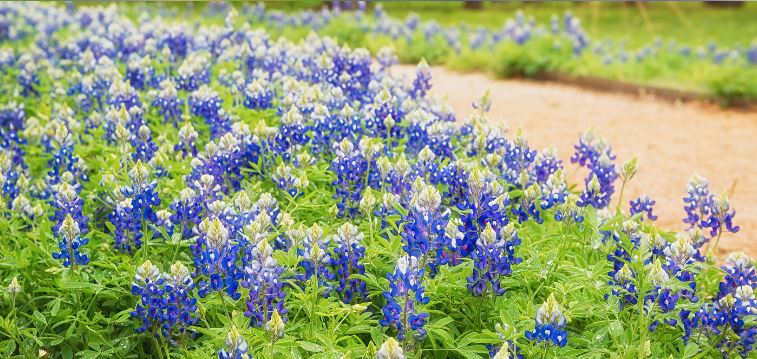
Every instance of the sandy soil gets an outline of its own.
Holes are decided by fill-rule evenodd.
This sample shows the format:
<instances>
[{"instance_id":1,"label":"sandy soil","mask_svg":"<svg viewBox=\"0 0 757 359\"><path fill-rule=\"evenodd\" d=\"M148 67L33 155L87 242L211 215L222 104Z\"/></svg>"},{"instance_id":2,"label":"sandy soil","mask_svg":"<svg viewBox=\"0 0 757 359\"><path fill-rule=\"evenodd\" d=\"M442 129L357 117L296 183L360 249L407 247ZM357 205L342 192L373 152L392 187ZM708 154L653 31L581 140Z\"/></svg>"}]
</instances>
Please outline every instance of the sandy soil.
<instances>
[{"instance_id":1,"label":"sandy soil","mask_svg":"<svg viewBox=\"0 0 757 359\"><path fill-rule=\"evenodd\" d=\"M757 112L722 109L713 104L699 103L674 103L648 97L595 92L566 85L525 80L497 80L481 73L463 74L436 67L432 71L433 94L444 97L452 106L460 119L472 112L471 103L487 91L491 91L492 106L489 117L493 120L506 121L512 132L519 127L523 129L531 146L540 149L547 146L556 146L567 168L566 174L574 173L575 165L568 163L574 146L583 131L592 127L612 145L620 164L634 155L638 155L640 171L626 188L623 201L626 210L630 199L646 194L656 201L655 212L659 217L658 222L663 228L679 231L685 229L683 203L686 183L694 171L710 180L710 190L718 193L724 190L732 191L731 206L736 209L735 223L741 227L740 233L723 235L718 253L742 250L757 258ZM415 66L397 66L391 71L399 75L414 76ZM581 172L568 179L572 182L582 182Z\"/></svg>"}]
</instances>

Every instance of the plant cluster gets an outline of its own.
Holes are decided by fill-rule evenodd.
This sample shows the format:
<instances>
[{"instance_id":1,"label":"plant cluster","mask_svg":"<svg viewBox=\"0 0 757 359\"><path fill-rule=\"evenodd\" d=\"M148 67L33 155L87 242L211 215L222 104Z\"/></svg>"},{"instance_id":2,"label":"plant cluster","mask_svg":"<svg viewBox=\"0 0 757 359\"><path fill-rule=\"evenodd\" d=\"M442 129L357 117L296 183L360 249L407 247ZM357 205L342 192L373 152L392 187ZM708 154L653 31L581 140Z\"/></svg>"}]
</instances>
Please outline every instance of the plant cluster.
<instances>
[{"instance_id":1,"label":"plant cluster","mask_svg":"<svg viewBox=\"0 0 757 359\"><path fill-rule=\"evenodd\" d=\"M353 357L378 358L465 357L580 357L614 354L643 357L749 356L756 338L755 264L743 254L732 255L719 270L710 255L725 232L738 232L728 198L711 192L705 179L694 175L686 188L684 232L676 234L655 227L651 198L623 199L623 189L639 169L635 159L619 164L608 143L590 130L582 135L570 160L589 174L579 186L566 183L565 167L553 148L534 149L520 130L511 136L487 120L488 95L475 103L472 116L458 122L448 105L428 94L433 79L425 63L420 63L415 80L405 81L390 75L391 62L375 63L366 49L353 49L313 33L299 43L273 37L227 11L222 26L167 21L158 13L146 13L135 19L122 7L67 7L38 3L3 3L0 33L12 49L4 53L0 88L8 100L0 106L0 222L0 278L5 284L0 325L0 355L7 357L189 357L196 358Z\"/></svg>"}]
</instances>

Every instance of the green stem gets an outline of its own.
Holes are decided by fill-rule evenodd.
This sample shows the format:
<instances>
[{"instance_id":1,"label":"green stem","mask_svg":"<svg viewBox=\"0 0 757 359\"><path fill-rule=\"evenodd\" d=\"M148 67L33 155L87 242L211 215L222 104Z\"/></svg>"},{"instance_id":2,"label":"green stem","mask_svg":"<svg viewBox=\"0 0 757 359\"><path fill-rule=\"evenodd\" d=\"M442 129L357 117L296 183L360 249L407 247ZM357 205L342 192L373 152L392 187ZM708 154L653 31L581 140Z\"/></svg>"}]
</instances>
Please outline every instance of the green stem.
<instances>
[{"instance_id":1,"label":"green stem","mask_svg":"<svg viewBox=\"0 0 757 359\"><path fill-rule=\"evenodd\" d=\"M163 349L165 354L166 359L167 358L170 358L170 353L168 347L168 345L166 341L164 341Z\"/></svg>"},{"instance_id":2,"label":"green stem","mask_svg":"<svg viewBox=\"0 0 757 359\"><path fill-rule=\"evenodd\" d=\"M616 212L617 214L620 210L620 207L622 202L623 192L624 194L624 189L626 184L626 180L624 179L623 179L620 192L619 193L618 202L616 206Z\"/></svg>"},{"instance_id":3,"label":"green stem","mask_svg":"<svg viewBox=\"0 0 757 359\"><path fill-rule=\"evenodd\" d=\"M226 317L230 318L226 303L224 294L220 291L217 291L218 295L222 303Z\"/></svg>"},{"instance_id":4,"label":"green stem","mask_svg":"<svg viewBox=\"0 0 757 359\"><path fill-rule=\"evenodd\" d=\"M165 358L162 349L161 351L161 347L155 337L155 335L151 334L150 336L155 352L158 353L160 358Z\"/></svg>"},{"instance_id":5,"label":"green stem","mask_svg":"<svg viewBox=\"0 0 757 359\"><path fill-rule=\"evenodd\" d=\"M638 358L642 359L646 357L646 351L645 347L646 343L646 338L648 329L646 323L646 316L644 312L644 304L645 300L642 293L646 293L645 282L644 284L643 279L640 275L639 292L638 290L637 294L639 298L637 299L639 308L639 320L640 340L638 352Z\"/></svg>"}]
</instances>

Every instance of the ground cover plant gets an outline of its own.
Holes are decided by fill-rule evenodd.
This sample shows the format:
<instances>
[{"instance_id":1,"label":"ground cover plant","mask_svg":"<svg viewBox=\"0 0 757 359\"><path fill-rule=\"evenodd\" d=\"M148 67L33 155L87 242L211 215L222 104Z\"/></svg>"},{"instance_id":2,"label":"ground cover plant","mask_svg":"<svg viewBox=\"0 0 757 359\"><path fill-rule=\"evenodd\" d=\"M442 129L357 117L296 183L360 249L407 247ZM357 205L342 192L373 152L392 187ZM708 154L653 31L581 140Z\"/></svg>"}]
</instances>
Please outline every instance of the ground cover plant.
<instances>
[{"instance_id":1,"label":"ground cover plant","mask_svg":"<svg viewBox=\"0 0 757 359\"><path fill-rule=\"evenodd\" d=\"M752 26L749 15L754 15L754 8L742 9L740 14L696 11L693 4L651 5L652 15L631 5L599 8L599 4L591 4L592 12L585 11L591 6L571 6L556 4L549 6L527 7L527 13L507 4L488 5L487 11L467 12L454 11L460 4L426 4L406 5L386 4L390 11L385 11L381 3L361 11L340 12L338 8L348 6L349 2L336 1L333 10L267 10L262 7L249 9L263 25L275 31L281 31L290 38L299 39L313 28L356 47L362 45L378 55L381 49L388 46L394 48L401 62L415 64L423 58L433 64L443 64L458 70L484 70L501 77L525 76L534 77L549 72L580 76L590 76L639 84L697 92L725 103L738 99L756 99L757 93L753 79L757 74L756 29ZM657 24L683 23L675 30L667 27L660 33L668 36L651 36L652 23L618 25L628 22L628 12L638 12L655 19ZM707 25L700 22L717 23L704 15L725 17L733 24L741 24L737 30L714 29L704 34L699 31ZM722 31L728 35L712 39ZM659 11L662 5L667 12ZM692 21L700 21L696 27Z\"/></svg>"},{"instance_id":2,"label":"ground cover plant","mask_svg":"<svg viewBox=\"0 0 757 359\"><path fill-rule=\"evenodd\" d=\"M355 49L314 33L296 43L247 24L255 15L223 7L201 14L220 21L196 22L197 17L166 19L158 12L133 12L134 8L5 3L0 4L3 42L0 120L0 167L3 213L0 219L0 279L5 290L0 305L0 354L4 357L376 358L733 357L753 355L756 276L753 260L740 253L718 260L711 255L723 232L739 232L726 193L712 192L706 179L695 175L682 188L682 225L676 233L655 226L653 198L623 198L623 189L640 168L635 159L618 159L600 135L580 129L571 163L561 163L553 149L533 149L522 131L507 132L487 121L488 95L473 103L473 115L460 121L444 102L428 95L433 80L424 62L413 79L394 78L389 68L397 59L387 52L374 60L366 49ZM582 183L567 183L565 173L580 168L588 175Z\"/></svg>"}]
</instances>

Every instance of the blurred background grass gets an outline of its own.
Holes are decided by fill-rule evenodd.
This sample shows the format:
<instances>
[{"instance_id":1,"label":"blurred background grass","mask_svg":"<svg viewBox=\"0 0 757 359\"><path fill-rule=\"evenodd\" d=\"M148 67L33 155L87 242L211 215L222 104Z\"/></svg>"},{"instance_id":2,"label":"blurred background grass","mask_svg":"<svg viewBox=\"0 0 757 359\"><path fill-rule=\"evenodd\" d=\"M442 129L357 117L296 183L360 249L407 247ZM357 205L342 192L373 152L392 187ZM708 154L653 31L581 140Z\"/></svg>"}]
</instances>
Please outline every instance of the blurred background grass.
<instances>
[{"instance_id":1,"label":"blurred background grass","mask_svg":"<svg viewBox=\"0 0 757 359\"><path fill-rule=\"evenodd\" d=\"M402 18L415 11L424 20L434 19L441 24L479 26L499 28L520 9L528 16L532 16L540 23L547 23L553 14L560 16L569 10L581 20L585 29L593 39L600 40L607 38L625 41L631 47L643 46L659 37L666 39L675 39L682 44L701 45L711 40L723 46L748 45L753 41L757 41L757 2L745 2L740 7L714 6L707 5L703 2L492 2L484 2L480 10L465 9L462 2L446 1L382 1L381 5L390 16ZM273 1L265 3L267 8L288 11L317 8L324 3L320 1ZM372 2L368 7L372 7L378 2Z\"/></svg>"}]
</instances>

